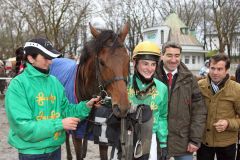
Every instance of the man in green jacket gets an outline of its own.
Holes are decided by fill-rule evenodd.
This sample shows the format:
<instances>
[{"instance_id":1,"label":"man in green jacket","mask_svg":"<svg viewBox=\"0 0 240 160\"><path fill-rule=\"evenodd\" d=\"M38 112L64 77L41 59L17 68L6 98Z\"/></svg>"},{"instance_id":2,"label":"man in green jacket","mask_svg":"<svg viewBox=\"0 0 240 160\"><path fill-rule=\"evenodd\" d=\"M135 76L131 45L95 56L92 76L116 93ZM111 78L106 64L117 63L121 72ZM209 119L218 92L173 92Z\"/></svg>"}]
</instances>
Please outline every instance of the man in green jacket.
<instances>
[{"instance_id":1,"label":"man in green jacket","mask_svg":"<svg viewBox=\"0 0 240 160\"><path fill-rule=\"evenodd\" d=\"M161 58L162 60L159 65L157 71L157 77L168 86L169 90L168 117L168 149L169 157L174 157L175 160L192 160L193 158L192 154L200 147L201 141L202 136L205 124L207 111L196 80L192 73L188 69L180 60L181 58L181 53L182 49L180 45L174 42L169 41L163 45L162 50L162 54Z\"/></svg>"},{"instance_id":2,"label":"man in green jacket","mask_svg":"<svg viewBox=\"0 0 240 160\"><path fill-rule=\"evenodd\" d=\"M199 81L199 85L204 98L208 109L208 113L207 120L201 147L197 152L197 160L214 160L215 154L216 154L218 160L235 160L236 146L237 139L240 122L239 116L240 114L240 85L236 82L231 80L228 73L230 66L230 60L226 55L218 54L210 58L210 67L209 74L207 78Z\"/></svg>"},{"instance_id":3,"label":"man in green jacket","mask_svg":"<svg viewBox=\"0 0 240 160\"><path fill-rule=\"evenodd\" d=\"M23 72L11 80L10 84L6 93L5 101L6 111L10 127L9 138L8 140L9 144L18 149L20 160L35 160L39 159L44 160L61 160L61 144L63 144L65 140L65 130L76 130L78 122L88 116L89 113L93 104L99 100L99 98L94 98L87 102L83 101L78 104L69 104L67 97L66 99L64 88L58 80L53 76L49 75L49 66L54 58L58 57L60 53L54 49L49 41L43 38L38 38L27 41L24 47L26 66Z\"/></svg>"}]
</instances>

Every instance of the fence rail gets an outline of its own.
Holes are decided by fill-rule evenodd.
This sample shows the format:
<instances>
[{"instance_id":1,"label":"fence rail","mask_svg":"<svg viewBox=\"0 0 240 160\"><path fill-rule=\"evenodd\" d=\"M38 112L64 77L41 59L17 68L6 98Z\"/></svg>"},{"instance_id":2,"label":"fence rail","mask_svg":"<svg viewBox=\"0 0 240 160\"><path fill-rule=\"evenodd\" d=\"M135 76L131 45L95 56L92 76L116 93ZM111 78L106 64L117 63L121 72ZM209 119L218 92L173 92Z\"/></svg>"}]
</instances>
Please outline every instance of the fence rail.
<instances>
[{"instance_id":1,"label":"fence rail","mask_svg":"<svg viewBox=\"0 0 240 160\"><path fill-rule=\"evenodd\" d=\"M13 78L9 77L0 77L0 80L11 80Z\"/></svg>"}]
</instances>

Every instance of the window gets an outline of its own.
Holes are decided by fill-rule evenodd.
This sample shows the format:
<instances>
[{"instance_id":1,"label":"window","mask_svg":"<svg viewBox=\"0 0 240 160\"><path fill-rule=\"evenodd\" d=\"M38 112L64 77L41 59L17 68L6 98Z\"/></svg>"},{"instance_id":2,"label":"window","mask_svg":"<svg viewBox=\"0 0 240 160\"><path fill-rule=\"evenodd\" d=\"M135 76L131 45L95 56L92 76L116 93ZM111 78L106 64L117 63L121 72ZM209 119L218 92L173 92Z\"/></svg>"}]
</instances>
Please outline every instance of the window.
<instances>
[{"instance_id":1,"label":"window","mask_svg":"<svg viewBox=\"0 0 240 160\"><path fill-rule=\"evenodd\" d=\"M186 27L182 27L181 29L180 27L181 34L186 35L188 35L188 28Z\"/></svg>"},{"instance_id":2,"label":"window","mask_svg":"<svg viewBox=\"0 0 240 160\"><path fill-rule=\"evenodd\" d=\"M185 64L189 64L190 56L185 56Z\"/></svg>"},{"instance_id":3,"label":"window","mask_svg":"<svg viewBox=\"0 0 240 160\"><path fill-rule=\"evenodd\" d=\"M198 64L200 64L200 60L201 60L200 56L198 56Z\"/></svg>"},{"instance_id":4,"label":"window","mask_svg":"<svg viewBox=\"0 0 240 160\"><path fill-rule=\"evenodd\" d=\"M192 64L196 64L196 56L192 56Z\"/></svg>"},{"instance_id":5,"label":"window","mask_svg":"<svg viewBox=\"0 0 240 160\"><path fill-rule=\"evenodd\" d=\"M154 31L150 31L146 32L146 38L149 40L154 40L156 38L157 30L152 30Z\"/></svg>"}]
</instances>

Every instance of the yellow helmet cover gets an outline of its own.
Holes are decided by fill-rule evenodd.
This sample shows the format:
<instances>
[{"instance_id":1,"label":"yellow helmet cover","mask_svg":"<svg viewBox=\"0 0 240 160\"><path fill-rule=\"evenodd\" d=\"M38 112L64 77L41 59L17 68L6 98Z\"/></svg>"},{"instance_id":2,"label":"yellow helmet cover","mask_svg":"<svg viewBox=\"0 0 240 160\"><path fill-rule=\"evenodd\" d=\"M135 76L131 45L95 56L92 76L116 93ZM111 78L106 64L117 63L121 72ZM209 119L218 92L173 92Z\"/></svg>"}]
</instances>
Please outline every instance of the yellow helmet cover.
<instances>
[{"instance_id":1,"label":"yellow helmet cover","mask_svg":"<svg viewBox=\"0 0 240 160\"><path fill-rule=\"evenodd\" d=\"M144 42L140 42L134 49L132 59L140 59L157 60L157 62L160 56L160 49L156 43L148 41L142 41Z\"/></svg>"}]
</instances>

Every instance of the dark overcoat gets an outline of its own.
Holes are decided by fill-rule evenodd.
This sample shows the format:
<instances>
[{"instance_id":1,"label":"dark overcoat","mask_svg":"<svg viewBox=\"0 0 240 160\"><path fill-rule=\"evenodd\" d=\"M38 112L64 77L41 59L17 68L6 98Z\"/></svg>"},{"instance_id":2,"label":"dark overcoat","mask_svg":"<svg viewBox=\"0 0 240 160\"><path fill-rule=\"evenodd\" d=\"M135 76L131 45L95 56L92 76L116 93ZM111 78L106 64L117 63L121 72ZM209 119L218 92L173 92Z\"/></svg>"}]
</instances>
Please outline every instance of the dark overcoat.
<instances>
[{"instance_id":1,"label":"dark overcoat","mask_svg":"<svg viewBox=\"0 0 240 160\"><path fill-rule=\"evenodd\" d=\"M207 110L202 96L196 79L195 77L182 62L181 62L178 68L178 72L175 78L174 76L172 89L169 92L168 117L168 129L169 133L168 138L168 152L169 156L179 156L183 155L188 154L187 149L188 144L191 143L199 147L200 147L202 137L206 122ZM159 65L156 73L156 77L167 85L167 79L166 74L163 69L163 62L161 61Z\"/></svg>"}]
</instances>

